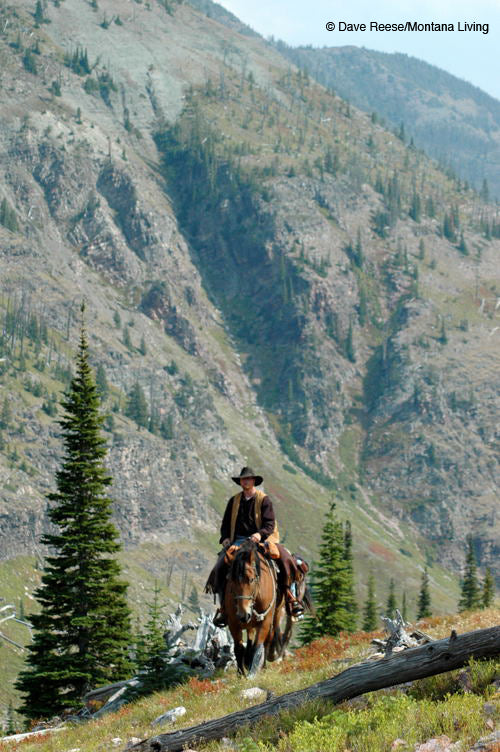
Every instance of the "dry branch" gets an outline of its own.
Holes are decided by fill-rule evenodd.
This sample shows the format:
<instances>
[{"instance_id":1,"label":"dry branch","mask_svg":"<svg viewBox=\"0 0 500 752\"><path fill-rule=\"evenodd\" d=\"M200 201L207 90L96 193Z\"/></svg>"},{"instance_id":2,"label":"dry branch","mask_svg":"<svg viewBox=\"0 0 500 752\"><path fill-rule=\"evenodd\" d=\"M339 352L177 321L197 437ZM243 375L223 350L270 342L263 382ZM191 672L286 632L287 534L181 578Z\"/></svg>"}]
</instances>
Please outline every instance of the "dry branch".
<instances>
[{"instance_id":1,"label":"dry branch","mask_svg":"<svg viewBox=\"0 0 500 752\"><path fill-rule=\"evenodd\" d=\"M500 655L500 626L466 633L457 637L454 631L449 638L443 639L384 658L374 663L367 662L354 665L332 678L325 680L305 689L289 693L259 705L186 729L158 735L142 742L131 748L137 752L179 752L187 746L192 746L196 743L220 738L236 731L239 727L253 724L266 715L273 715L315 699L321 698L337 703L368 692L441 673L462 667L472 658L490 658Z\"/></svg>"}]
</instances>

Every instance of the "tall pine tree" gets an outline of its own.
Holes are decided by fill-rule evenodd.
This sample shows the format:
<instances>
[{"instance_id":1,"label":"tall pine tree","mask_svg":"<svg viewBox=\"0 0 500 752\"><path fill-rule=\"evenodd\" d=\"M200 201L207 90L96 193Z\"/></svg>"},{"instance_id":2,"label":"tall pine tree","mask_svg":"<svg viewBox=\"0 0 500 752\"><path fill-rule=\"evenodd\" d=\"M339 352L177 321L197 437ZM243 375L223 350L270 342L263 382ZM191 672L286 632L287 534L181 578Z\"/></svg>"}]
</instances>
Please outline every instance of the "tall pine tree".
<instances>
[{"instance_id":1,"label":"tall pine tree","mask_svg":"<svg viewBox=\"0 0 500 752\"><path fill-rule=\"evenodd\" d=\"M421 586L419 594L418 602L417 619L426 618L432 616L429 586L429 577L427 567L422 574Z\"/></svg>"},{"instance_id":2,"label":"tall pine tree","mask_svg":"<svg viewBox=\"0 0 500 752\"><path fill-rule=\"evenodd\" d=\"M395 582L393 578L391 578L389 586L389 590L387 604L386 606L387 616L392 619L394 617L397 606L395 592Z\"/></svg>"},{"instance_id":3,"label":"tall pine tree","mask_svg":"<svg viewBox=\"0 0 500 752\"><path fill-rule=\"evenodd\" d=\"M376 597L375 596L375 580L373 575L371 572L370 574L367 587L367 598L364 605L363 612L363 630L368 632L376 630L377 624Z\"/></svg>"},{"instance_id":4,"label":"tall pine tree","mask_svg":"<svg viewBox=\"0 0 500 752\"><path fill-rule=\"evenodd\" d=\"M127 583L120 580L120 566L113 556L120 548L117 532L111 520L111 500L105 493L112 481L103 464L107 450L100 432L103 418L99 413L99 400L95 382L88 360L88 344L84 325L82 304L82 322L76 374L62 403L65 413L60 420L66 455L56 476L57 491L47 496L52 503L48 515L57 531L43 537L42 542L49 547L51 552L46 561L41 584L35 595L41 607L40 613L30 616L34 629L33 644L29 646L28 667L20 674L16 686L25 696L22 711L30 718L48 717L79 704L84 693L93 687L127 677L130 670L128 651L131 641L129 611L126 600Z\"/></svg>"},{"instance_id":5,"label":"tall pine tree","mask_svg":"<svg viewBox=\"0 0 500 752\"><path fill-rule=\"evenodd\" d=\"M406 591L403 591L402 599L402 603L401 614L404 621L406 622L408 618L408 613L407 600Z\"/></svg>"},{"instance_id":6,"label":"tall pine tree","mask_svg":"<svg viewBox=\"0 0 500 752\"><path fill-rule=\"evenodd\" d=\"M336 635L342 631L354 631L356 619L353 601L353 584L351 538L348 537L349 559L346 558L346 544L343 527L336 517L335 505L333 501L326 516L319 552L320 558L312 573L312 587L316 610L315 616L306 617L300 636L301 641L305 644L323 635Z\"/></svg>"},{"instance_id":7,"label":"tall pine tree","mask_svg":"<svg viewBox=\"0 0 500 752\"><path fill-rule=\"evenodd\" d=\"M479 608L481 604L481 596L477 573L477 567L472 535L467 535L467 549L465 570L461 588L461 597L458 606L459 612Z\"/></svg>"},{"instance_id":8,"label":"tall pine tree","mask_svg":"<svg viewBox=\"0 0 500 752\"><path fill-rule=\"evenodd\" d=\"M482 608L488 608L493 605L494 600L495 596L495 582L490 568L488 567L486 570L485 578L482 585L481 604Z\"/></svg>"},{"instance_id":9,"label":"tall pine tree","mask_svg":"<svg viewBox=\"0 0 500 752\"><path fill-rule=\"evenodd\" d=\"M344 558L346 565L346 574L347 582L345 598L345 602L346 608L352 619L351 625L348 631L354 631L356 627L358 608L355 593L354 567L353 552L352 527L348 519L344 526Z\"/></svg>"}]
</instances>

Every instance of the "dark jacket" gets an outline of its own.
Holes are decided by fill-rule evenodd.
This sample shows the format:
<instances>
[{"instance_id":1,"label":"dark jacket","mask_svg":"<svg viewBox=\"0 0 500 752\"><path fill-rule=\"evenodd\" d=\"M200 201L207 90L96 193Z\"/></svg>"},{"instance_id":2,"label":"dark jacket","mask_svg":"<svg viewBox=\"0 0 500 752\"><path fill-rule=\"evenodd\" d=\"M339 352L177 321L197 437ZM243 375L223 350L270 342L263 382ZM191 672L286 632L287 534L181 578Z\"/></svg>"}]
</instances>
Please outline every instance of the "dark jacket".
<instances>
[{"instance_id":1,"label":"dark jacket","mask_svg":"<svg viewBox=\"0 0 500 752\"><path fill-rule=\"evenodd\" d=\"M235 536L243 536L248 537L256 532L260 533L263 542L274 530L275 524L275 516L272 503L267 495L263 498L261 509L261 527L257 529L255 518L255 495L246 501L244 494L242 493L235 529ZM231 497L227 504L221 526L221 532L220 543L227 538L231 538L231 513L233 501L235 497Z\"/></svg>"}]
</instances>

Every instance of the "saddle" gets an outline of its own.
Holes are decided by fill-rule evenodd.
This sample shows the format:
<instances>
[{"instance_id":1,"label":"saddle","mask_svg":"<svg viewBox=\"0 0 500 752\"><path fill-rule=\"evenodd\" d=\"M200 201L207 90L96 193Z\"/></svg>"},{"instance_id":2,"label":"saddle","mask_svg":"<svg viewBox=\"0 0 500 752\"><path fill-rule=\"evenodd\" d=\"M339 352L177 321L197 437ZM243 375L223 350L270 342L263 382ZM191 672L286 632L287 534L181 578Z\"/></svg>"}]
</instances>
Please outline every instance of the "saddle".
<instances>
[{"instance_id":1,"label":"saddle","mask_svg":"<svg viewBox=\"0 0 500 752\"><path fill-rule=\"evenodd\" d=\"M280 559L280 552L278 546L272 541L266 541L263 543L258 543L258 550L268 559ZM240 546L236 545L231 545L226 551L224 559L226 565L231 564Z\"/></svg>"}]
</instances>

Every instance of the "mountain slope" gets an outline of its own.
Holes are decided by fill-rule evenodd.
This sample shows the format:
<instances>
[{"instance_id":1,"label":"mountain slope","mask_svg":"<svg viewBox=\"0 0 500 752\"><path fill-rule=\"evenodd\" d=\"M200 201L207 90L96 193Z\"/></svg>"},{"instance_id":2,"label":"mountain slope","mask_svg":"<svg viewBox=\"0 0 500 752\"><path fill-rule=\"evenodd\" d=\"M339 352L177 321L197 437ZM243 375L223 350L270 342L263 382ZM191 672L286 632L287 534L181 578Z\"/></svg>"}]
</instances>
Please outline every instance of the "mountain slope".
<instances>
[{"instance_id":1,"label":"mountain slope","mask_svg":"<svg viewBox=\"0 0 500 752\"><path fill-rule=\"evenodd\" d=\"M38 311L51 330L59 368L70 361L74 300L83 293L92 300L97 361L103 364L112 387L109 405L116 413L112 452L118 496L128 503L121 522L127 540L138 540L165 525L166 540L186 532L185 521L212 527L215 516L194 500L209 481L214 454L222 481L245 452L233 442L245 426L247 404L261 423L251 442L258 462L263 438L344 499L360 501L373 490L393 514L411 487L412 502L402 515L447 540L451 517L459 539L471 526L480 506L491 509L491 451L492 347L497 241L495 212L437 170L425 157L289 67L257 37L243 36L185 6L156 4L129 10L124 0L109 0L96 11L80 0L67 0L46 10L49 23L36 27L27 1L19 12L4 7L3 70L3 194L17 216L18 232L3 229L3 311ZM145 388L153 423L166 416L175 430L175 448L165 457L163 440L149 431L130 432L131 422L123 415L128 393L136 381ZM53 423L43 420L47 457L37 487L48 487L55 464ZM417 510L428 502L439 510L440 527ZM37 75L27 62L33 37L38 39ZM463 443L472 453L461 466L468 482L456 470ZM14 366L8 384L22 384L21 368ZM147 507L136 506L138 488L147 489ZM15 537L8 535L6 554L15 551ZM168 489L160 477L182 478Z\"/></svg>"},{"instance_id":2,"label":"mountain slope","mask_svg":"<svg viewBox=\"0 0 500 752\"><path fill-rule=\"evenodd\" d=\"M492 197L500 195L500 102L476 87L432 65L402 53L386 53L355 47L318 48L306 47L293 48L279 41L276 47L295 64L307 70L321 83L367 112L376 113L398 132L403 123L407 140L413 139L416 145L478 189L482 188L485 178Z\"/></svg>"}]
</instances>

